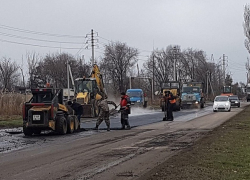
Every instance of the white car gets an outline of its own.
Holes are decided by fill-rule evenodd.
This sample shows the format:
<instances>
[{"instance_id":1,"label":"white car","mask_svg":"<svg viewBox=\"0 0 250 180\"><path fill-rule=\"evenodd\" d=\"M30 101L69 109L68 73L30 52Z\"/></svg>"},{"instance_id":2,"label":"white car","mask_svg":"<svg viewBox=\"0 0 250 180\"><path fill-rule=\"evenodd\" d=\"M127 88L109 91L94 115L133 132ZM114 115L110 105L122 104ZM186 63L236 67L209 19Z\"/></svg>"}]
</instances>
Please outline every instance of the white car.
<instances>
[{"instance_id":1,"label":"white car","mask_svg":"<svg viewBox=\"0 0 250 180\"><path fill-rule=\"evenodd\" d=\"M231 111L231 105L230 100L228 96L216 96L214 100L213 109L214 112L221 111L219 110L226 111Z\"/></svg>"}]
</instances>

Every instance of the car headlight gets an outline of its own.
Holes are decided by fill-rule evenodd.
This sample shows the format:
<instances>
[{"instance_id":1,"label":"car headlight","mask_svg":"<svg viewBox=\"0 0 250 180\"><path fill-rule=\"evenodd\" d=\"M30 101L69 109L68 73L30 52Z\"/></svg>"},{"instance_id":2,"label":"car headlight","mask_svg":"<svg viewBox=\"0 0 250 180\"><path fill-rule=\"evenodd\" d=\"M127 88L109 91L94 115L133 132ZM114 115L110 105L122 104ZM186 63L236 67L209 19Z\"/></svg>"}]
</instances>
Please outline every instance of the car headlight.
<instances>
[{"instance_id":1,"label":"car headlight","mask_svg":"<svg viewBox=\"0 0 250 180\"><path fill-rule=\"evenodd\" d=\"M235 103L238 103L238 101L235 101Z\"/></svg>"},{"instance_id":2,"label":"car headlight","mask_svg":"<svg viewBox=\"0 0 250 180\"><path fill-rule=\"evenodd\" d=\"M224 104L227 106L230 104L228 103Z\"/></svg>"},{"instance_id":3,"label":"car headlight","mask_svg":"<svg viewBox=\"0 0 250 180\"><path fill-rule=\"evenodd\" d=\"M140 100L137 100L137 102L140 102Z\"/></svg>"},{"instance_id":4,"label":"car headlight","mask_svg":"<svg viewBox=\"0 0 250 180\"><path fill-rule=\"evenodd\" d=\"M217 106L217 103L214 103L214 106Z\"/></svg>"}]
</instances>

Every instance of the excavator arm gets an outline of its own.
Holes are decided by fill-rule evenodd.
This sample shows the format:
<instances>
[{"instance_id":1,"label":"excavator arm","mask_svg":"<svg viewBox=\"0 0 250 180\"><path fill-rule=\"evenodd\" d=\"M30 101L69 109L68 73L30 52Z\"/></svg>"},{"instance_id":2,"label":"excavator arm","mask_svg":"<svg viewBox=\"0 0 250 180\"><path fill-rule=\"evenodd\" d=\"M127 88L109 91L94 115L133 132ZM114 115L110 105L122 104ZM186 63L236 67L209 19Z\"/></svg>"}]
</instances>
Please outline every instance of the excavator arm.
<instances>
[{"instance_id":1,"label":"excavator arm","mask_svg":"<svg viewBox=\"0 0 250 180\"><path fill-rule=\"evenodd\" d=\"M105 91L104 86L102 75L100 72L99 67L95 64L94 63L93 69L91 74L91 78L95 78L96 80L97 86L98 86L101 93L105 95L107 95Z\"/></svg>"}]
</instances>

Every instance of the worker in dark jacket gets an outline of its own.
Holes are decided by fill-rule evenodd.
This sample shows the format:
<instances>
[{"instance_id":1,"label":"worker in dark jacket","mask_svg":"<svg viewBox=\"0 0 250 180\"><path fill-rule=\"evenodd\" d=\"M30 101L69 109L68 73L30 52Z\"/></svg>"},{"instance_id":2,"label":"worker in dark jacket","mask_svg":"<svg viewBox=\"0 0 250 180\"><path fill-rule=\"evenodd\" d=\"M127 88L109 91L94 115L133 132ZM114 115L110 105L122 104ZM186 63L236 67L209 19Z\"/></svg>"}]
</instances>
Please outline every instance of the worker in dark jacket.
<instances>
[{"instance_id":1,"label":"worker in dark jacket","mask_svg":"<svg viewBox=\"0 0 250 180\"><path fill-rule=\"evenodd\" d=\"M173 112L174 106L176 103L176 99L170 91L165 91L164 94L165 92L164 98L165 104L165 108L167 111L167 119L164 120L168 120L173 121L174 117L173 116Z\"/></svg>"},{"instance_id":2,"label":"worker in dark jacket","mask_svg":"<svg viewBox=\"0 0 250 180\"><path fill-rule=\"evenodd\" d=\"M74 101L72 102L73 101L68 101L68 105L76 112L74 113L78 116L77 117L80 125L80 120L83 113L83 109L82 105Z\"/></svg>"},{"instance_id":3,"label":"worker in dark jacket","mask_svg":"<svg viewBox=\"0 0 250 180\"><path fill-rule=\"evenodd\" d=\"M131 128L129 124L128 118L128 114L130 114L130 100L129 96L126 95L125 92L122 92L121 94L120 107L121 116L121 120L122 130L123 128L124 130L126 125L129 130Z\"/></svg>"}]
</instances>

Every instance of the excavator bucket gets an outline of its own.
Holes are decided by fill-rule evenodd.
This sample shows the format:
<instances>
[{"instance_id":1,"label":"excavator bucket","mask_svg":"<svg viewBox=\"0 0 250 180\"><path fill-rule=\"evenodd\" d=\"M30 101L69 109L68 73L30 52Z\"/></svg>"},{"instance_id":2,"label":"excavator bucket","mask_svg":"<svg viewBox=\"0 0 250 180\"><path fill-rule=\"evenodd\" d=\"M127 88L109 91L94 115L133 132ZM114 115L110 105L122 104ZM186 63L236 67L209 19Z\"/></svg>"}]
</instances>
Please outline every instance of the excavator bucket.
<instances>
[{"instance_id":1,"label":"excavator bucket","mask_svg":"<svg viewBox=\"0 0 250 180\"><path fill-rule=\"evenodd\" d=\"M91 104L86 104L81 106L83 106L83 116L81 117L95 117L93 105Z\"/></svg>"}]
</instances>

